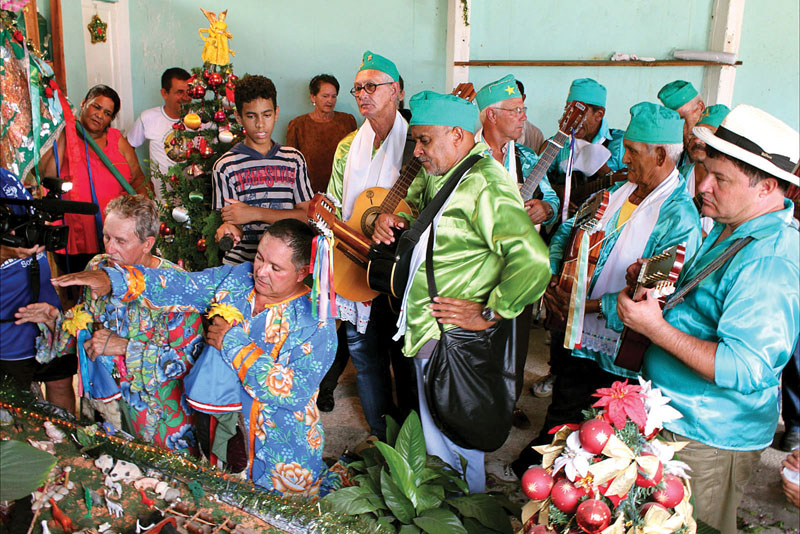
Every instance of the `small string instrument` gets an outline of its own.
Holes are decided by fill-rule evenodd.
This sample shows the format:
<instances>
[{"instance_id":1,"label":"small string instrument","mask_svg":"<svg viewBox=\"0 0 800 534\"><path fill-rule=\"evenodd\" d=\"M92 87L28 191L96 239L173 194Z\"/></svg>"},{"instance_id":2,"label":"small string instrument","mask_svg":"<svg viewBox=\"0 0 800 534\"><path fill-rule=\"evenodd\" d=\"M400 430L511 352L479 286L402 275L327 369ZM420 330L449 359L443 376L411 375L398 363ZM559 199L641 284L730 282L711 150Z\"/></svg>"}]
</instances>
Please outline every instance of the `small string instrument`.
<instances>
[{"instance_id":1,"label":"small string instrument","mask_svg":"<svg viewBox=\"0 0 800 534\"><path fill-rule=\"evenodd\" d=\"M360 302L370 300L378 296L378 292L371 289L367 283L367 267L366 252L360 254L356 251L363 251L363 243L369 243L374 229L375 220L382 213L412 213L412 209L404 200L410 185L421 169L422 164L418 158L413 157L402 169L399 177L390 189L375 187L364 190L355 200L351 217L346 221L339 220L336 225L328 225L334 233L335 241L333 254L334 272L334 285L336 293L350 300ZM471 83L461 83L453 90L452 94L471 102L477 93ZM321 208L324 204L317 203L317 209Z\"/></svg>"},{"instance_id":2,"label":"small string instrument","mask_svg":"<svg viewBox=\"0 0 800 534\"><path fill-rule=\"evenodd\" d=\"M588 285L598 261L601 247L599 245L606 233L597 229L598 225L606 210L609 200L609 194L607 190L602 190L586 200L576 214L574 224L568 242L569 244L565 252L559 279L558 287L567 293L571 293L576 276L578 254L581 240L584 233L589 232L589 242L588 267L586 279ZM566 328L566 323L563 319L557 318L553 313L548 313L545 323L546 328L563 332Z\"/></svg>"},{"instance_id":3,"label":"small string instrument","mask_svg":"<svg viewBox=\"0 0 800 534\"><path fill-rule=\"evenodd\" d=\"M670 247L661 253L644 260L635 286L631 294L634 301L639 301L643 299L648 289L654 289L652 296L658 299L659 303L663 307L667 296L671 295L675 290L675 285L684 264L686 251L685 244L679 244ZM621 335L615 363L617 366L637 372L640 370L645 352L651 343L649 339L641 334L625 327Z\"/></svg>"}]
</instances>

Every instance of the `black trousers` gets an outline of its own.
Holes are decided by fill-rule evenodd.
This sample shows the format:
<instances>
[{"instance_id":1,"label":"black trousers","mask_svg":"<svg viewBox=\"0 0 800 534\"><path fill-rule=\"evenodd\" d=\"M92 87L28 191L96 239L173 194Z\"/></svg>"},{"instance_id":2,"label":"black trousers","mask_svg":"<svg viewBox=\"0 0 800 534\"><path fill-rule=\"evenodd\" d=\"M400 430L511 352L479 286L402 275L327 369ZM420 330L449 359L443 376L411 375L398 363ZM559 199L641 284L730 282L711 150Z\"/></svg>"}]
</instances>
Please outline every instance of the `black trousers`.
<instances>
[{"instance_id":1,"label":"black trousers","mask_svg":"<svg viewBox=\"0 0 800 534\"><path fill-rule=\"evenodd\" d=\"M598 364L592 360L572 356L571 351L563 347L564 332L552 330L551 335L551 372L556 375L551 402L541 431L520 453L518 458L512 464L512 468L519 478L532 465L541 464L542 456L530 447L537 445L549 444L553 437L549 432L552 428L569 423L579 423L583 421L582 411L588 409L596 399L591 395L599 388L610 387L612 383L625 378L607 372L600 368Z\"/></svg>"}]
</instances>

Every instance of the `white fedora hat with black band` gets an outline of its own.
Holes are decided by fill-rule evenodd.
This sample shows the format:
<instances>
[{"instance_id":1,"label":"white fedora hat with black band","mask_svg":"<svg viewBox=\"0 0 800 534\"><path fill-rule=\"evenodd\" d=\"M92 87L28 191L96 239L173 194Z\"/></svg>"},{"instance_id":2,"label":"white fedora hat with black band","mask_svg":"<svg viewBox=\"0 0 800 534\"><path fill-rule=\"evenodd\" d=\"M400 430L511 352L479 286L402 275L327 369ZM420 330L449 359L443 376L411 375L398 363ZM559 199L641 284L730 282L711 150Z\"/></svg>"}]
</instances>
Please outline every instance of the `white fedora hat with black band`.
<instances>
[{"instance_id":1,"label":"white fedora hat with black band","mask_svg":"<svg viewBox=\"0 0 800 534\"><path fill-rule=\"evenodd\" d=\"M770 175L800 187L800 181L793 171L798 162L800 151L800 135L788 125L762 110L752 106L740 104L729 113L715 132L703 127L694 127L693 132L696 137L721 152L731 157L742 161L762 170Z\"/></svg>"}]
</instances>

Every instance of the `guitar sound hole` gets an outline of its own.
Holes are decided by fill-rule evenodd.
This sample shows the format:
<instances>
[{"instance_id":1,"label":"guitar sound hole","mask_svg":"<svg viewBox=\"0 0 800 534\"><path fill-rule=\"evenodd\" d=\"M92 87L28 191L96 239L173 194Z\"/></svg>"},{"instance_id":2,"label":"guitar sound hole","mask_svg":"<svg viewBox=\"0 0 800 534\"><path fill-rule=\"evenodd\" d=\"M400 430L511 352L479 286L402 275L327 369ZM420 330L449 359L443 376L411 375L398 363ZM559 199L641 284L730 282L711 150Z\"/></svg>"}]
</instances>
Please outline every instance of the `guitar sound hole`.
<instances>
[{"instance_id":1,"label":"guitar sound hole","mask_svg":"<svg viewBox=\"0 0 800 534\"><path fill-rule=\"evenodd\" d=\"M368 237L371 237L374 231L375 222L377 218L380 213L380 206L375 206L367 209L362 216L361 221L361 229L363 234Z\"/></svg>"}]
</instances>

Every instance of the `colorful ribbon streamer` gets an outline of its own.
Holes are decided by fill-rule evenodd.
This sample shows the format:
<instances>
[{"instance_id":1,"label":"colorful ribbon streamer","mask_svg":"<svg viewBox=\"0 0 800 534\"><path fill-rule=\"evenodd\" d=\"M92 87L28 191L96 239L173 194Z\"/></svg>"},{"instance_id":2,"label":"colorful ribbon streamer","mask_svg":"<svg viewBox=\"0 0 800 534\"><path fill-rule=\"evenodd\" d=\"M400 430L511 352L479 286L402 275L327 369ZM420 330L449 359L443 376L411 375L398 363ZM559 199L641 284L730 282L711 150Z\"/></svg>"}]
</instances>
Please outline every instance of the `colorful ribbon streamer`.
<instances>
[{"instance_id":1,"label":"colorful ribbon streamer","mask_svg":"<svg viewBox=\"0 0 800 534\"><path fill-rule=\"evenodd\" d=\"M589 233L583 230L579 247L576 270L576 280L574 281L570 298L570 303L564 343L564 347L568 349L579 349L581 345L587 290L587 280L589 249Z\"/></svg>"},{"instance_id":2,"label":"colorful ribbon streamer","mask_svg":"<svg viewBox=\"0 0 800 534\"><path fill-rule=\"evenodd\" d=\"M312 307L315 318L321 321L326 321L330 317L337 317L337 310L335 302L335 294L333 278L333 235L317 235L312 244L312 256L311 260L312 266L313 283L311 295L312 301Z\"/></svg>"}]
</instances>

